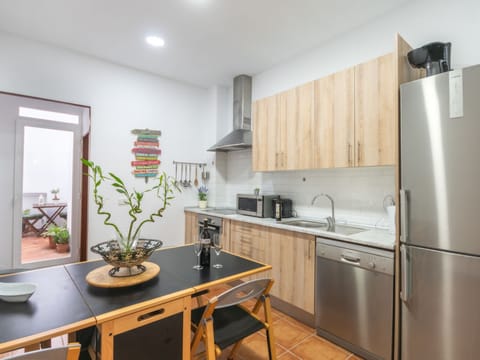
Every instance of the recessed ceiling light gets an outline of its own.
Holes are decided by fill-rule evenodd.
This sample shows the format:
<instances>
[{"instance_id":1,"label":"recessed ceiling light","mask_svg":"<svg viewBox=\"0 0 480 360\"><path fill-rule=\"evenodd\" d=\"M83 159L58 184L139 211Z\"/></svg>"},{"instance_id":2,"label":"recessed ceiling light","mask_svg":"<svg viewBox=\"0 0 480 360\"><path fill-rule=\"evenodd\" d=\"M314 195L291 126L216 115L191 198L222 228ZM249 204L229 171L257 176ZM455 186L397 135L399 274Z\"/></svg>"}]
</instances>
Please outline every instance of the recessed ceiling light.
<instances>
[{"instance_id":1,"label":"recessed ceiling light","mask_svg":"<svg viewBox=\"0 0 480 360\"><path fill-rule=\"evenodd\" d=\"M148 44L154 47L163 47L165 44L165 40L157 36L147 36L146 39L145 39Z\"/></svg>"}]
</instances>

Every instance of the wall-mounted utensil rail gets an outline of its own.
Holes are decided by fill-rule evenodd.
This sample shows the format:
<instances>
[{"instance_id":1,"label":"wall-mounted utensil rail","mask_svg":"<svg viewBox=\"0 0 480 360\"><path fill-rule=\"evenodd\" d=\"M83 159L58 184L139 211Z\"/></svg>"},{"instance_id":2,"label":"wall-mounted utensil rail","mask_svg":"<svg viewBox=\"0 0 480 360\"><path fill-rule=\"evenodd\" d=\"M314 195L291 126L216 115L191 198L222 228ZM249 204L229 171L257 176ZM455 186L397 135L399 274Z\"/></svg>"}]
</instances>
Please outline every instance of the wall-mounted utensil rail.
<instances>
[{"instance_id":1,"label":"wall-mounted utensil rail","mask_svg":"<svg viewBox=\"0 0 480 360\"><path fill-rule=\"evenodd\" d=\"M194 162L190 162L172 161L175 166L175 183L184 187L192 187L192 167L196 168L195 169L195 178L194 182L195 188L198 184L197 173L197 169L199 168L203 171L201 172L202 176L202 180L208 180L208 176L205 175L209 173L204 171L207 165L206 163ZM177 177L178 170L179 165L181 170L180 175L179 181Z\"/></svg>"}]
</instances>

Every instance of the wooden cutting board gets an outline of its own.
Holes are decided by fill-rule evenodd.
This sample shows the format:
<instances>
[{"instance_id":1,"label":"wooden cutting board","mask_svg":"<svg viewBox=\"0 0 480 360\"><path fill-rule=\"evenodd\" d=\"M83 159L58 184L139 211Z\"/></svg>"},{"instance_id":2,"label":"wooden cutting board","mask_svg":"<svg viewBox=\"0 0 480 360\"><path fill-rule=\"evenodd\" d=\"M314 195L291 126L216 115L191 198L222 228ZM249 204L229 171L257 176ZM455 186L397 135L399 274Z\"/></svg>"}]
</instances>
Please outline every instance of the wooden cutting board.
<instances>
[{"instance_id":1,"label":"wooden cutting board","mask_svg":"<svg viewBox=\"0 0 480 360\"><path fill-rule=\"evenodd\" d=\"M108 272L113 267L110 265L106 265L93 270L87 274L86 279L87 283L92 286L106 288L115 288L126 287L136 285L147 281L153 278L159 274L160 268L157 264L149 262L145 262L141 264L146 267L146 271L138 275L131 276L115 277L110 276Z\"/></svg>"}]
</instances>

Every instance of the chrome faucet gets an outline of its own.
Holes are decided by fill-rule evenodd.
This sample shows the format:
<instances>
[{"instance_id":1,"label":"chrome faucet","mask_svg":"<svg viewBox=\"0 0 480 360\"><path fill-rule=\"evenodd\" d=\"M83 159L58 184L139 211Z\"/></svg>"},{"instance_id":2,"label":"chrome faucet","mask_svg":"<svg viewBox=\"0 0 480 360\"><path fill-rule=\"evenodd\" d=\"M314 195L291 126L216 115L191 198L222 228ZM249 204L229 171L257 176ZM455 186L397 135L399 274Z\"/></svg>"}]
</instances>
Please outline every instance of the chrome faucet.
<instances>
[{"instance_id":1,"label":"chrome faucet","mask_svg":"<svg viewBox=\"0 0 480 360\"><path fill-rule=\"evenodd\" d=\"M327 217L327 220L329 229L330 229L334 230L335 226L335 215L334 202L333 198L329 195L324 193L322 193L315 196L314 197L311 202L312 207L313 206L316 200L320 197L325 197L329 199L331 204L331 216Z\"/></svg>"}]
</instances>

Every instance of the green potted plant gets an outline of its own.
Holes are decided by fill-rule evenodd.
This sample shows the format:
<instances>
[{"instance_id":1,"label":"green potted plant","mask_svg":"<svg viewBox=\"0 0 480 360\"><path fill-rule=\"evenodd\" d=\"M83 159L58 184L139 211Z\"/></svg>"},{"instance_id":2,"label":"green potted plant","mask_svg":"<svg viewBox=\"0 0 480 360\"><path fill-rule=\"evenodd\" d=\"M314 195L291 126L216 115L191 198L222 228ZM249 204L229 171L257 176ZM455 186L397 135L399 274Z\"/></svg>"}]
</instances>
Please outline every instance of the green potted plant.
<instances>
[{"instance_id":1,"label":"green potted plant","mask_svg":"<svg viewBox=\"0 0 480 360\"><path fill-rule=\"evenodd\" d=\"M199 208L204 209L206 208L208 203L207 199L208 189L206 186L207 185L201 185L198 189L198 202Z\"/></svg>"},{"instance_id":2,"label":"green potted plant","mask_svg":"<svg viewBox=\"0 0 480 360\"><path fill-rule=\"evenodd\" d=\"M60 192L59 188L55 188L51 190L52 195L53 193L52 201L58 201L60 200L58 196L59 190Z\"/></svg>"},{"instance_id":3,"label":"green potted plant","mask_svg":"<svg viewBox=\"0 0 480 360\"><path fill-rule=\"evenodd\" d=\"M163 244L158 240L139 240L140 231L145 224L155 222L156 218L162 218L164 212L174 198L174 190L180 191L172 178L163 173L157 178L150 178L155 182L152 186L141 191L135 189L129 190L121 179L113 173L105 173L102 167L89 160L82 159L83 164L89 169L88 175L93 183L93 200L97 207L97 214L104 217L103 223L113 229L116 235L116 240L104 242L91 247L92 251L103 256L104 260L113 265L115 270L121 267L128 267L139 266L154 250ZM119 225L113 221L111 212L106 211L104 197L100 192L105 185L111 186L120 196L123 206L126 210L131 221L127 222L126 230L122 231ZM147 215L143 215L143 201L147 194L151 194L157 201L157 210Z\"/></svg>"},{"instance_id":4,"label":"green potted plant","mask_svg":"<svg viewBox=\"0 0 480 360\"><path fill-rule=\"evenodd\" d=\"M55 242L56 244L56 248L57 252L61 253L65 253L69 251L69 243L70 235L68 229L64 227L59 227L57 232L54 237Z\"/></svg>"},{"instance_id":5,"label":"green potted plant","mask_svg":"<svg viewBox=\"0 0 480 360\"><path fill-rule=\"evenodd\" d=\"M56 244L55 239L56 234L60 231L61 227L51 224L41 235L44 237L49 239L49 248L54 249L56 248Z\"/></svg>"}]
</instances>

